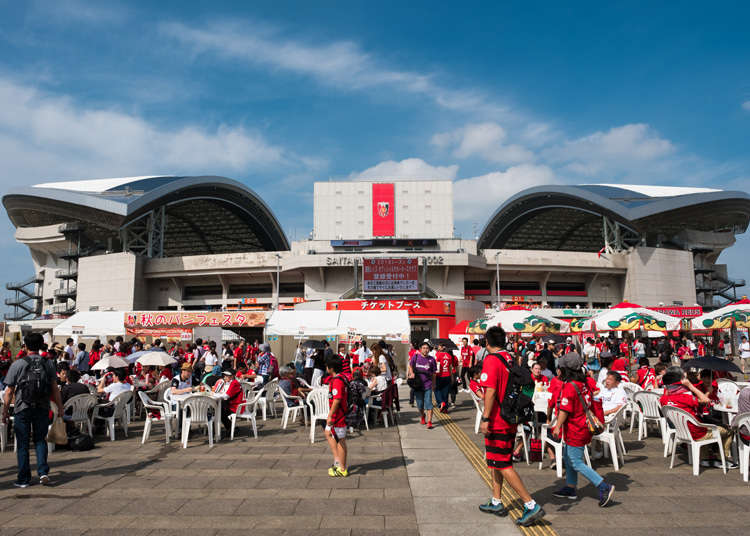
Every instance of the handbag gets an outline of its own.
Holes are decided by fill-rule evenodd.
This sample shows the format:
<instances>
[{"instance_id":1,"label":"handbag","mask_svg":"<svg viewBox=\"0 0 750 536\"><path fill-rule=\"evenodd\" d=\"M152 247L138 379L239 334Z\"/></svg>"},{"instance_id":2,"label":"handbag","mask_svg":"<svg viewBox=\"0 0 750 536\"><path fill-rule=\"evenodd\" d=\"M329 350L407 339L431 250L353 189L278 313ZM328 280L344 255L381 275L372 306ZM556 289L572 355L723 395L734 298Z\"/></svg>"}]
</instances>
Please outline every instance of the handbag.
<instances>
[{"instance_id":1,"label":"handbag","mask_svg":"<svg viewBox=\"0 0 750 536\"><path fill-rule=\"evenodd\" d=\"M604 432L605 427L602 423L596 416L586 402L576 384L571 382L577 394L581 404L584 409L587 426L590 432L594 435L598 435Z\"/></svg>"},{"instance_id":2,"label":"handbag","mask_svg":"<svg viewBox=\"0 0 750 536\"><path fill-rule=\"evenodd\" d=\"M48 432L46 440L49 443L53 443L57 445L64 445L68 443L68 441L65 423L61 417L54 418L54 420Z\"/></svg>"}]
</instances>

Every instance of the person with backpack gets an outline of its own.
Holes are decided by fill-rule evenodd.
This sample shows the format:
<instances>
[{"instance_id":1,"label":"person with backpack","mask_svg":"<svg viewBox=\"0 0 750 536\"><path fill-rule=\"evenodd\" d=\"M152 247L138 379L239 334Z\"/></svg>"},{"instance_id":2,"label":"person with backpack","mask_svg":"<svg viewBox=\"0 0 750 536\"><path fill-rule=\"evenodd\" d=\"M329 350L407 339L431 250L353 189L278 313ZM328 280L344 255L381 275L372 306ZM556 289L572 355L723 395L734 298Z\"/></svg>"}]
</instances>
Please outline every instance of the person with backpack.
<instances>
[{"instance_id":1,"label":"person with backpack","mask_svg":"<svg viewBox=\"0 0 750 536\"><path fill-rule=\"evenodd\" d=\"M326 360L326 369L332 380L328 381L329 395L329 412L326 420L325 435L333 456L333 465L328 471L328 475L332 477L348 477L346 436L347 430L346 416L348 412L348 381L341 375L342 369L341 359L335 355L331 355Z\"/></svg>"},{"instance_id":2,"label":"person with backpack","mask_svg":"<svg viewBox=\"0 0 750 536\"><path fill-rule=\"evenodd\" d=\"M533 381L527 368L514 365L513 359L504 349L506 345L505 331L497 325L487 330L485 337L488 354L483 361L480 384L485 390L484 407L481 419L480 431L485 435L486 462L492 473L492 497L486 503L479 506L480 511L497 515L503 517L508 515L508 510L500 501L504 480L514 489L524 504L523 515L515 521L517 525L530 526L545 516L544 510L533 499L513 466L512 453L518 424L533 418L533 403L521 390L529 384L533 390Z\"/></svg>"},{"instance_id":3,"label":"person with backpack","mask_svg":"<svg viewBox=\"0 0 750 536\"><path fill-rule=\"evenodd\" d=\"M6 387L3 404L2 421L8 423L8 409L15 395L14 424L17 446L18 475L14 485L21 488L29 486L31 482L31 474L29 456L29 444L32 437L35 444L37 463L37 472L42 485L49 485L49 467L47 461L48 449L46 440L49 424L50 398L57 406L59 415L63 415L63 410L54 363L41 357L39 352L44 342L41 334L31 333L23 339L29 354L15 361L11 366L5 378Z\"/></svg>"},{"instance_id":4,"label":"person with backpack","mask_svg":"<svg viewBox=\"0 0 750 536\"><path fill-rule=\"evenodd\" d=\"M615 486L609 484L593 469L584 462L584 449L591 441L597 427L603 425L605 419L600 405L595 405L594 398L596 386L593 381L589 381L582 370L584 360L574 351L562 357L559 362L562 373L563 386L557 401L557 420L552 433L555 437L562 435L565 442L563 453L563 459L566 472L566 485L552 495L556 497L573 500L577 499L576 487L579 473L589 480L598 490L599 506L604 507L610 503L614 494Z\"/></svg>"}]
</instances>

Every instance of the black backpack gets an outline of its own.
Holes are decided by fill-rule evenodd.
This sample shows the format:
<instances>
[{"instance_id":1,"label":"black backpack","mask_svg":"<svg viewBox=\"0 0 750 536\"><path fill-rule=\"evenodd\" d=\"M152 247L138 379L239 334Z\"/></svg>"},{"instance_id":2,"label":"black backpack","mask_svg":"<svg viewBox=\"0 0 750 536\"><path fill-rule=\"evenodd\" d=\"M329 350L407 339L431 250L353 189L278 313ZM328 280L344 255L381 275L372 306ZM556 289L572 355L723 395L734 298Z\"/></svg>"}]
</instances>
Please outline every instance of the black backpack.
<instances>
[{"instance_id":1,"label":"black backpack","mask_svg":"<svg viewBox=\"0 0 750 536\"><path fill-rule=\"evenodd\" d=\"M23 359L27 364L23 375L18 382L18 387L19 399L32 408L48 407L51 390L50 386L52 379L49 374L46 364L46 360L37 354L23 357Z\"/></svg>"},{"instance_id":2,"label":"black backpack","mask_svg":"<svg viewBox=\"0 0 750 536\"><path fill-rule=\"evenodd\" d=\"M503 420L510 424L520 424L531 422L534 418L534 407L532 399L534 388L534 383L529 369L515 364L516 363L509 364L502 355L494 354L489 354L485 360L491 357L498 359L507 369L509 374L504 397L500 404L500 413Z\"/></svg>"}]
</instances>

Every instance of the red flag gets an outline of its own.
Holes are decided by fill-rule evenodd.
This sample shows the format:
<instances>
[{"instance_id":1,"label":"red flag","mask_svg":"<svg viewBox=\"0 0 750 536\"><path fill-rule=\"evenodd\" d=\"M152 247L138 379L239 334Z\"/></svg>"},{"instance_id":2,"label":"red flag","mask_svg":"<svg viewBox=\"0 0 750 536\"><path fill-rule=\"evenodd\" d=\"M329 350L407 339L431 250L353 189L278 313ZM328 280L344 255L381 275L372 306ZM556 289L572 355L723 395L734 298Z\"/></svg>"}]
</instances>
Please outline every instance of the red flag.
<instances>
[{"instance_id":1,"label":"red flag","mask_svg":"<svg viewBox=\"0 0 750 536\"><path fill-rule=\"evenodd\" d=\"M605 252L606 250L606 245L605 247L601 248L598 253L598 258L601 258Z\"/></svg>"},{"instance_id":2,"label":"red flag","mask_svg":"<svg viewBox=\"0 0 750 536\"><path fill-rule=\"evenodd\" d=\"M395 237L395 204L394 183L374 183L372 186L372 207L373 211L372 220L372 227L373 237Z\"/></svg>"}]
</instances>

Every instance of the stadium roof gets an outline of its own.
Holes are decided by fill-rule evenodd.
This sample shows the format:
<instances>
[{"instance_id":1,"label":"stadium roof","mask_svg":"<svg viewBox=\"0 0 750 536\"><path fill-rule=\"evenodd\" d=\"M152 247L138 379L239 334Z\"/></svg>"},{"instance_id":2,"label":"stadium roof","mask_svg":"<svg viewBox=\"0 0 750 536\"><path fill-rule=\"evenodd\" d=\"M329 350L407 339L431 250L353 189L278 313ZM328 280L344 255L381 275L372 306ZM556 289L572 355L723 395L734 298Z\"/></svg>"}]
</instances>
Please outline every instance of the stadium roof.
<instances>
[{"instance_id":1,"label":"stadium roof","mask_svg":"<svg viewBox=\"0 0 750 536\"><path fill-rule=\"evenodd\" d=\"M90 240L118 237L120 230L153 210L164 208L166 214L165 255L171 256L252 251L277 251L289 249L289 243L278 221L270 209L257 194L243 184L228 178L212 176L146 176L123 178L52 182L16 189L3 197L3 203L15 227L31 227L76 222L83 223Z\"/></svg>"},{"instance_id":2,"label":"stadium roof","mask_svg":"<svg viewBox=\"0 0 750 536\"><path fill-rule=\"evenodd\" d=\"M576 186L548 185L524 190L505 201L490 218L480 237L478 245L479 249L534 249L580 251L597 251L603 246L604 216L632 235L645 239L648 245L668 243L684 230L745 232L750 221L750 195L744 192L712 189L634 185L593 184Z\"/></svg>"}]
</instances>

